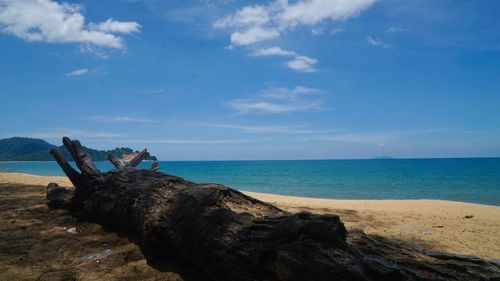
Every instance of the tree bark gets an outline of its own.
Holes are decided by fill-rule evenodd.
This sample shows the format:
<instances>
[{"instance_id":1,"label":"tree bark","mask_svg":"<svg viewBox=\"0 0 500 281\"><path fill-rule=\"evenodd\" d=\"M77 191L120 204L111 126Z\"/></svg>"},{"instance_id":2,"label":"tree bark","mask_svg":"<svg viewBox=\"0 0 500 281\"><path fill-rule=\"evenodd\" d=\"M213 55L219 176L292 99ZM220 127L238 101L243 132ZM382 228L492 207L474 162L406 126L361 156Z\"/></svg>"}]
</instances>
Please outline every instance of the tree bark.
<instances>
[{"instance_id":1,"label":"tree bark","mask_svg":"<svg viewBox=\"0 0 500 281\"><path fill-rule=\"evenodd\" d=\"M117 168L115 169L120 169L124 168L124 164L122 162L116 155L112 154L108 154L108 160Z\"/></svg>"},{"instance_id":2,"label":"tree bark","mask_svg":"<svg viewBox=\"0 0 500 281\"><path fill-rule=\"evenodd\" d=\"M150 170L125 167L103 173L99 172L79 143L65 138L64 144L70 151L81 172L74 194L52 184L48 189L49 206L69 209L76 216L111 226L126 234L140 246L150 264L166 260L179 261L195 267L203 272L209 280L228 281L243 281L266 280L270 281L337 280L500 280L500 270L498 264L473 257L419 253L388 243L377 241L361 233L355 234L348 244L346 229L337 215L317 215L305 212L292 214L233 189L219 184L197 184L178 177ZM65 164L58 160L65 173L74 176L72 171L67 172Z\"/></svg>"},{"instance_id":3,"label":"tree bark","mask_svg":"<svg viewBox=\"0 0 500 281\"><path fill-rule=\"evenodd\" d=\"M125 166L126 167L135 167L143 160L148 156L149 156L149 152L148 154L147 149L144 149L132 158Z\"/></svg>"}]
</instances>

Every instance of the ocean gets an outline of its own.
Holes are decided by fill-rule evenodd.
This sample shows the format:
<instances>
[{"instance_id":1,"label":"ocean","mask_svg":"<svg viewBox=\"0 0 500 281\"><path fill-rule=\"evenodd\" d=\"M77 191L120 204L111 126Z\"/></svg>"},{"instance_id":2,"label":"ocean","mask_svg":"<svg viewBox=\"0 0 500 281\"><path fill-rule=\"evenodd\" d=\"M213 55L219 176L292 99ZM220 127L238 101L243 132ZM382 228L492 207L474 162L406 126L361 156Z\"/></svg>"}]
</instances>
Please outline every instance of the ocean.
<instances>
[{"instance_id":1,"label":"ocean","mask_svg":"<svg viewBox=\"0 0 500 281\"><path fill-rule=\"evenodd\" d=\"M325 198L348 199L440 199L500 206L500 158L456 158L452 159L396 159L352 160L287 160L265 161L160 161L160 172L176 175L195 182L207 182L220 183L241 190L289 195ZM0 162L0 171L9 171L51 176L63 174L55 162ZM97 167L103 171L113 169L109 162L96 162ZM140 167L148 167L151 163L143 162Z\"/></svg>"}]
</instances>

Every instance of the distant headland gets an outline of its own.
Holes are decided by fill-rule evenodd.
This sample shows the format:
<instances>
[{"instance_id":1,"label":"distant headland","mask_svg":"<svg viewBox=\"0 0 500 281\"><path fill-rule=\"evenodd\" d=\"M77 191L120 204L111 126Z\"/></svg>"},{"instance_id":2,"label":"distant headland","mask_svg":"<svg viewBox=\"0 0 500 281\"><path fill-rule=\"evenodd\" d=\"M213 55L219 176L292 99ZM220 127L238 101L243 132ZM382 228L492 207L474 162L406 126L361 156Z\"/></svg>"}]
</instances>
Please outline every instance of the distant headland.
<instances>
[{"instance_id":1,"label":"distant headland","mask_svg":"<svg viewBox=\"0 0 500 281\"><path fill-rule=\"evenodd\" d=\"M54 160L49 151L53 148L58 146L49 143L41 139L22 137L10 137L12 138L0 139L0 161L52 161ZM139 152L127 147L116 148L111 150L98 150L85 147L85 149L90 155L94 161L106 161L109 153L113 154L126 161ZM71 159L68 151L62 146L59 147L66 159ZM145 160L158 160L155 156L149 155Z\"/></svg>"}]
</instances>

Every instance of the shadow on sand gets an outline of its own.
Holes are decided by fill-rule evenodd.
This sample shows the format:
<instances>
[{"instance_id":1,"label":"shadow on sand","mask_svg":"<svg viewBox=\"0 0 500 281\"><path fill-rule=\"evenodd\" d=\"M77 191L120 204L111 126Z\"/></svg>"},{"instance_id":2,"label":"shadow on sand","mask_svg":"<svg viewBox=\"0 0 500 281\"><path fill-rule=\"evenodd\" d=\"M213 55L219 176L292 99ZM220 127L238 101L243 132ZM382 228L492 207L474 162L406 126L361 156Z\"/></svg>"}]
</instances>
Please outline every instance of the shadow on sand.
<instances>
[{"instance_id":1,"label":"shadow on sand","mask_svg":"<svg viewBox=\"0 0 500 281\"><path fill-rule=\"evenodd\" d=\"M132 242L133 238L128 238L113 230L105 228L98 224L77 220L65 211L49 209L46 205L45 186L2 185L0 187L0 280L171 280L198 281L209 280L201 272L185 264L169 261L148 265L146 258L137 245ZM400 264L425 266L434 271L436 264L448 264L452 268L458 256L454 255L452 260L449 254L436 252L428 245L365 234L361 231L351 229L348 241L367 255L378 255ZM473 259L483 266L498 270L498 264L471 257L464 257L464 261ZM350 213L349 217L355 217L356 213Z\"/></svg>"}]
</instances>

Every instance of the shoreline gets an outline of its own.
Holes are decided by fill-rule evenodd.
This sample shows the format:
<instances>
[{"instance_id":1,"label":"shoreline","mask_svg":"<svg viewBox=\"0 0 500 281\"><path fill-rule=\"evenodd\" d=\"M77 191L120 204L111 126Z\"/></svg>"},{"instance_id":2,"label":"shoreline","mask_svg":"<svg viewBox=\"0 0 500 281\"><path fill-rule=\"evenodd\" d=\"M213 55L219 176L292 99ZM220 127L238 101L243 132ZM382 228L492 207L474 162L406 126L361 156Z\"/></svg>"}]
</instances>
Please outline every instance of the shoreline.
<instances>
[{"instance_id":1,"label":"shoreline","mask_svg":"<svg viewBox=\"0 0 500 281\"><path fill-rule=\"evenodd\" d=\"M458 254L471 255L488 259L500 259L500 206L486 205L443 200L423 199L413 200L375 199L371 200L359 199L330 199L293 196L241 191L246 194L262 201L269 202L286 211L293 212L307 211L314 213L339 215L348 230L360 229L366 233L409 242L434 251L450 252ZM67 177L57 176L41 176L11 172L0 172L0 188L7 188L11 184L20 185L45 187L49 182L55 182L63 186L72 186Z\"/></svg>"},{"instance_id":2,"label":"shoreline","mask_svg":"<svg viewBox=\"0 0 500 281\"><path fill-rule=\"evenodd\" d=\"M160 172L176 175L195 182L210 182L223 184L241 190L301 197L356 200L445 200L495 206L500 206L500 173L496 172L500 166L500 158L487 160L479 158L457 160L436 158L423 160L408 159L402 160L398 159L381 161L375 160L353 160L349 163L342 162L352 160L326 161L313 160L299 161L283 161L279 160L265 161L159 161ZM31 162L15 161L13 162L0 162L0 172L4 171L34 174L44 176L65 176L56 161ZM96 165L102 172L115 169L109 161L96 161ZM140 167L145 168L151 164L144 162ZM70 166L76 167L73 161Z\"/></svg>"},{"instance_id":3,"label":"shoreline","mask_svg":"<svg viewBox=\"0 0 500 281\"><path fill-rule=\"evenodd\" d=\"M327 201L342 202L346 203L351 202L398 202L402 201L408 203L429 201L430 202L450 204L462 204L475 206L496 207L500 208L500 205L475 203L455 200L435 199L429 198L407 199L403 198L399 199L390 198L345 198L323 197L317 197L310 195L295 195L275 193L268 193L252 191L231 187L251 196L266 198L270 196L273 197L279 197L305 200L310 201L316 201L321 202L325 200ZM15 175L15 177L23 183L27 183L26 181L20 180L23 176L51 180L63 186L72 186L72 185L66 176L41 175L25 173L17 171L4 171L0 170L0 184L2 181L2 174L8 174ZM11 161L14 162L52 162L56 163L56 161ZM47 185L49 182L42 180L43 185ZM100 161L104 163L108 161Z\"/></svg>"},{"instance_id":4,"label":"shoreline","mask_svg":"<svg viewBox=\"0 0 500 281\"><path fill-rule=\"evenodd\" d=\"M281 201L285 201L294 202L305 201L322 205L323 204L336 203L336 204L363 203L370 204L399 203L403 204L414 203L425 203L448 204L467 205L481 207L491 207L500 208L500 206L495 205L483 204L460 201L437 199L430 199L426 198L418 199L360 199L338 198L320 197L305 196L271 193L265 193L249 191L237 189L241 192L247 195L254 197L265 198L270 200L273 198L277 198ZM265 201L267 200L260 199L259 200Z\"/></svg>"}]
</instances>

